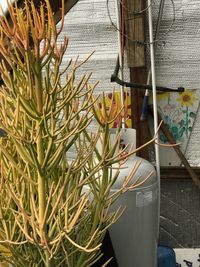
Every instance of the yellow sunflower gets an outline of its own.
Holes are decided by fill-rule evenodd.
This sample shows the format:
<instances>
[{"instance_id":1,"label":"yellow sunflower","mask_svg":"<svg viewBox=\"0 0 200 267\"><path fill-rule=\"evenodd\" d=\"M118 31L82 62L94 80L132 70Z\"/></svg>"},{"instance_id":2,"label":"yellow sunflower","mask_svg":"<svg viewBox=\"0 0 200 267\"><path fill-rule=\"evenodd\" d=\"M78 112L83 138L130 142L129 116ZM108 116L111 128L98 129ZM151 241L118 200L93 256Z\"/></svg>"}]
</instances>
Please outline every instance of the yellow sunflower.
<instances>
[{"instance_id":1,"label":"yellow sunflower","mask_svg":"<svg viewBox=\"0 0 200 267\"><path fill-rule=\"evenodd\" d=\"M177 100L181 105L182 106L188 106L186 107L192 106L195 100L197 100L197 99L194 94L191 90L187 90L184 92L179 94L179 98L177 98Z\"/></svg>"}]
</instances>

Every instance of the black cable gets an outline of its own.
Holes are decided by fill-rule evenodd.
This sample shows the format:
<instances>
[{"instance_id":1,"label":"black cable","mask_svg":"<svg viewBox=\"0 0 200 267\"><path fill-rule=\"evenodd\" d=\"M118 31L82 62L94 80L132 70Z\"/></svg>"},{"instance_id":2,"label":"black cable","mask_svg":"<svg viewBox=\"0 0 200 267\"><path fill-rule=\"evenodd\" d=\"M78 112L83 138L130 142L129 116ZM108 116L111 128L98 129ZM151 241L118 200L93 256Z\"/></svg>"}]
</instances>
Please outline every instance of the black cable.
<instances>
[{"instance_id":1,"label":"black cable","mask_svg":"<svg viewBox=\"0 0 200 267\"><path fill-rule=\"evenodd\" d=\"M122 86L129 87L131 89L147 89L152 90L152 85L143 84L139 83L132 83L124 81L119 78L118 79L119 66L119 57L118 57L115 68L114 72L111 76L111 82L115 82L120 85ZM166 87L160 86L156 86L156 88L158 91L165 92L183 92L186 90L182 87L178 87L177 89L173 89Z\"/></svg>"}]
</instances>

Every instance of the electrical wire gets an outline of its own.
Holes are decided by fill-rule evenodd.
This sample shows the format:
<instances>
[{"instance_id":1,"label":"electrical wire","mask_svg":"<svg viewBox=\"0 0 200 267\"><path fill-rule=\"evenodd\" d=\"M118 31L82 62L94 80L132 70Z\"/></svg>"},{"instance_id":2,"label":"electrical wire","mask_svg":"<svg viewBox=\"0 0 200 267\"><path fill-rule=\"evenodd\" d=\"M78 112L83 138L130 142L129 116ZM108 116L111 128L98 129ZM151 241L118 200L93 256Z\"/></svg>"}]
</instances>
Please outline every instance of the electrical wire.
<instances>
[{"instance_id":1,"label":"electrical wire","mask_svg":"<svg viewBox=\"0 0 200 267\"><path fill-rule=\"evenodd\" d=\"M122 30L118 31L118 43L119 57L120 75L120 76L123 81L124 76L123 61L122 44L122 31L120 31ZM122 27L121 14L121 12L118 0L115 0L116 5L117 19L117 28ZM121 85L120 87L121 95L121 101L123 109L124 111L125 109L124 92L124 86ZM125 119L123 115L122 122L122 128L125 129Z\"/></svg>"},{"instance_id":2,"label":"electrical wire","mask_svg":"<svg viewBox=\"0 0 200 267\"><path fill-rule=\"evenodd\" d=\"M136 15L141 15L148 10L151 5L152 7L152 5L155 1L156 0L151 0L151 3L145 8L141 10L137 11L133 11L126 7L123 3L123 0L117 0L121 3L122 7L124 5L124 9L130 13L131 14L135 16Z\"/></svg>"},{"instance_id":3,"label":"electrical wire","mask_svg":"<svg viewBox=\"0 0 200 267\"><path fill-rule=\"evenodd\" d=\"M159 34L160 30L161 23L164 9L165 0L160 0L159 10L158 15L156 28L155 33L155 38L153 39L158 39ZM143 101L142 110L140 120L142 120L142 121L146 119L148 115L148 100L150 93L151 92L147 89L146 89ZM148 72L147 80L147 84L150 84L151 74L151 67ZM157 43L154 44L154 50L156 54Z\"/></svg>"},{"instance_id":4,"label":"electrical wire","mask_svg":"<svg viewBox=\"0 0 200 267\"><path fill-rule=\"evenodd\" d=\"M159 36L161 37L158 38L153 40L153 43L159 42L163 42L166 37L171 30L175 22L176 16L176 12L175 7L174 0L170 0L172 6L173 12L173 17L170 25L166 31L166 32ZM110 12L109 3L110 0L106 0L106 4L108 17L110 21L110 23L115 30L120 32L122 34L121 30L116 25L113 21L112 17ZM134 44L135 42L135 44L144 46L145 45L150 45L150 43L148 42L144 42L139 40L135 40L131 39L128 35L124 33L124 38L125 38L130 42ZM150 4L148 4L148 6L142 10L138 11L138 14L140 15L133 14L132 19L137 19L153 5L154 1L152 0L150 0ZM130 12L130 13L134 13L129 10L124 4L124 8ZM118 0L120 3L121 5L122 1L122 0ZM128 18L129 21L132 18Z\"/></svg>"}]
</instances>

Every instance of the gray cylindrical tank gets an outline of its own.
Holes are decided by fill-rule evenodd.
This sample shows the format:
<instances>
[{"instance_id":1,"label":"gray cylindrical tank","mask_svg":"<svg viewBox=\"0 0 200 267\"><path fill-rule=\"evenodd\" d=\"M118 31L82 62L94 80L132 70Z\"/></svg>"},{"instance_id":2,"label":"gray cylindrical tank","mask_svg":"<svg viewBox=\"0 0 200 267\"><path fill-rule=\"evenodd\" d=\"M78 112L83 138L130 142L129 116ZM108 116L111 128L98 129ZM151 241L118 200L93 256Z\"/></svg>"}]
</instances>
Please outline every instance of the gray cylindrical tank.
<instances>
[{"instance_id":1,"label":"gray cylindrical tank","mask_svg":"<svg viewBox=\"0 0 200 267\"><path fill-rule=\"evenodd\" d=\"M119 267L157 267L157 249L158 227L158 186L155 168L154 168L152 164L141 158L134 156L127 160L126 164L127 168L122 170L117 182L112 189L113 192L120 188L125 176L129 174L135 163L139 160L141 164L136 174L132 179L131 184L140 176L139 182L145 179L145 178L150 172L154 172L152 176L140 186L132 190L127 191L125 194L121 195L113 205L112 209L119 207L119 205L127 207L123 214L115 224L113 224L109 231L113 246L115 252Z\"/></svg>"}]
</instances>

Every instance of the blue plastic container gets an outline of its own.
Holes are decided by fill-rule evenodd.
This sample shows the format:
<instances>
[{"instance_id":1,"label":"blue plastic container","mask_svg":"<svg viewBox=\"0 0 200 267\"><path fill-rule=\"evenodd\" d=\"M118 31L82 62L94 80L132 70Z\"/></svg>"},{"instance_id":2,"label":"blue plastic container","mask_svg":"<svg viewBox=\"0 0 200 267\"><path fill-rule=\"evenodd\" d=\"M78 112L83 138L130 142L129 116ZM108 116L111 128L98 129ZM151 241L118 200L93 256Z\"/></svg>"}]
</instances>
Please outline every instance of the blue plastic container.
<instances>
[{"instance_id":1,"label":"blue plastic container","mask_svg":"<svg viewBox=\"0 0 200 267\"><path fill-rule=\"evenodd\" d=\"M159 245L157 250L158 254L158 267L176 267L176 260L175 253L173 249L167 246Z\"/></svg>"}]
</instances>

